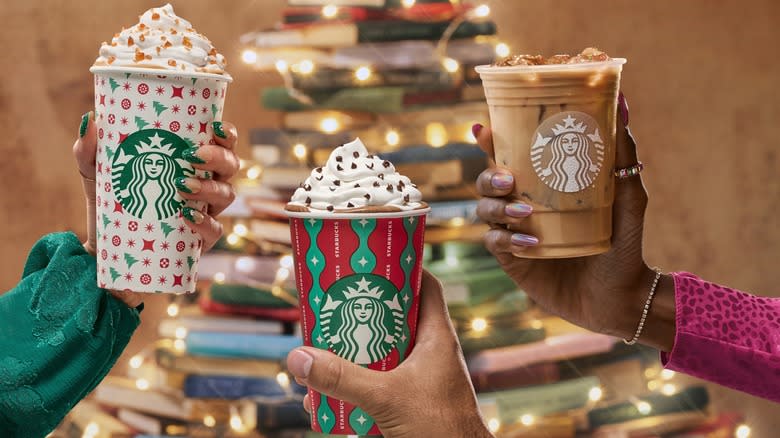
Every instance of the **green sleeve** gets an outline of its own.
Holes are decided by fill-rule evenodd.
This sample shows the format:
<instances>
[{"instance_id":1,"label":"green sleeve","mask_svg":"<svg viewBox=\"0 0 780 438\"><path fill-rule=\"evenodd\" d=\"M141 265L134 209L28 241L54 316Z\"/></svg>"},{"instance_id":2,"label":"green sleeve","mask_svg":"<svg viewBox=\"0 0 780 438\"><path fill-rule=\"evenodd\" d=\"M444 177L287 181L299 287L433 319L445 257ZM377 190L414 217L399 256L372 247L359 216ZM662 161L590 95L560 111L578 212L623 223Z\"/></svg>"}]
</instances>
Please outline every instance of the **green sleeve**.
<instances>
[{"instance_id":1,"label":"green sleeve","mask_svg":"<svg viewBox=\"0 0 780 438\"><path fill-rule=\"evenodd\" d=\"M43 437L57 426L74 405L94 389L114 365L140 321L138 310L130 308L96 285L96 259L86 252L75 235L71 233L58 233L43 237L32 249L25 266L22 280L15 288L0 296L0 437Z\"/></svg>"}]
</instances>

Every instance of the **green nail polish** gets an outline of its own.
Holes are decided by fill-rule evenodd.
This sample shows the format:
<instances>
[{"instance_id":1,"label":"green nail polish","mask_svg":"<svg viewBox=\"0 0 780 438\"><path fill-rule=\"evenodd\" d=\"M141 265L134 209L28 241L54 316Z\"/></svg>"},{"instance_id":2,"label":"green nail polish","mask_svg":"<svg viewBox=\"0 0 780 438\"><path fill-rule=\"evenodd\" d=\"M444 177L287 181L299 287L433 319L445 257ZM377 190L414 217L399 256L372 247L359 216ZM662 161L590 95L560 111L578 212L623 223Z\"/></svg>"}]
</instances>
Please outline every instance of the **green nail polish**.
<instances>
[{"instance_id":1,"label":"green nail polish","mask_svg":"<svg viewBox=\"0 0 780 438\"><path fill-rule=\"evenodd\" d=\"M196 147L186 149L186 150L182 152L182 157L187 161L194 164L204 164L206 161L201 158L197 155L198 148Z\"/></svg>"},{"instance_id":2,"label":"green nail polish","mask_svg":"<svg viewBox=\"0 0 780 438\"><path fill-rule=\"evenodd\" d=\"M225 132L223 128L223 123L220 121L216 121L212 123L214 132L216 136L220 138L225 139L227 138L227 134Z\"/></svg>"},{"instance_id":3,"label":"green nail polish","mask_svg":"<svg viewBox=\"0 0 780 438\"><path fill-rule=\"evenodd\" d=\"M198 211L194 209L189 207L182 208L182 213L185 219L193 223L198 224L202 222L203 218L202 214Z\"/></svg>"},{"instance_id":4,"label":"green nail polish","mask_svg":"<svg viewBox=\"0 0 780 438\"><path fill-rule=\"evenodd\" d=\"M187 177L179 177L177 178L176 178L174 182L177 189L183 192L190 194L192 193L192 191L186 184Z\"/></svg>"},{"instance_id":5,"label":"green nail polish","mask_svg":"<svg viewBox=\"0 0 780 438\"><path fill-rule=\"evenodd\" d=\"M89 111L82 116L80 125L79 130L79 138L83 138L86 134L90 119L91 113L91 111Z\"/></svg>"}]
</instances>

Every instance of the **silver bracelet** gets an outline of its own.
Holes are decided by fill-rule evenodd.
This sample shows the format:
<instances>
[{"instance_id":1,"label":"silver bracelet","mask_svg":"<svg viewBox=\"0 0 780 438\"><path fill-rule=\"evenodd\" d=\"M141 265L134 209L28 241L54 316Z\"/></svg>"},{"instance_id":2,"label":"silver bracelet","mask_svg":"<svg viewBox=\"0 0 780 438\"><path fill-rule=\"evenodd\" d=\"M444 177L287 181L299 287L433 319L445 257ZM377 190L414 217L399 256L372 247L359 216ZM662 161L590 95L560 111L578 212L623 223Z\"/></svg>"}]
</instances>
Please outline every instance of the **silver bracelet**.
<instances>
[{"instance_id":1,"label":"silver bracelet","mask_svg":"<svg viewBox=\"0 0 780 438\"><path fill-rule=\"evenodd\" d=\"M634 345L638 340L641 334L653 300L655 295L656 289L658 285L660 278L662 274L658 268L652 268L656 273L655 277L653 282L647 299L645 303L641 317L639 321L638 326L634 335L630 340L624 339L623 338L623 342L627 345Z\"/></svg>"}]
</instances>

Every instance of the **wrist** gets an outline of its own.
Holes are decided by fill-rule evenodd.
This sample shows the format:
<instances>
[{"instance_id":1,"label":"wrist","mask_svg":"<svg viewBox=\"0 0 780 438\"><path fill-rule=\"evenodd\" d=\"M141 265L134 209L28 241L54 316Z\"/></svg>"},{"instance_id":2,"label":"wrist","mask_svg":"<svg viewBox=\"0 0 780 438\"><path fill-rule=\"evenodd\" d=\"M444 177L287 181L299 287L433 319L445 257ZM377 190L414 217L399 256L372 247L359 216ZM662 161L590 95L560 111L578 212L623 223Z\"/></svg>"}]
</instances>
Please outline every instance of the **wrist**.
<instances>
[{"instance_id":1,"label":"wrist","mask_svg":"<svg viewBox=\"0 0 780 438\"><path fill-rule=\"evenodd\" d=\"M661 274L654 295L637 342L664 351L671 351L674 342L675 332L675 303L674 280L670 274ZM637 279L636 284L629 293L629 297L626 303L624 316L618 318L616 333L609 333L627 340L632 339L636 332L656 276L655 270L645 266Z\"/></svg>"}]
</instances>

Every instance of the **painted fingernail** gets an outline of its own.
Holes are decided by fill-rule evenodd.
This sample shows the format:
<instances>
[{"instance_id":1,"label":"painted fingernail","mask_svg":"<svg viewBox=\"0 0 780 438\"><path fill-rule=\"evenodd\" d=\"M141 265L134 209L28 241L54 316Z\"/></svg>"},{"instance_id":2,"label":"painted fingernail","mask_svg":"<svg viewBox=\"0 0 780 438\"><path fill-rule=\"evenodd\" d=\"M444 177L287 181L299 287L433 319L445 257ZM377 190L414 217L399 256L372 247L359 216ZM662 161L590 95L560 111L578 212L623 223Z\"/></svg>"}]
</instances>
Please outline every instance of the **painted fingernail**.
<instances>
[{"instance_id":1,"label":"painted fingernail","mask_svg":"<svg viewBox=\"0 0 780 438\"><path fill-rule=\"evenodd\" d=\"M91 117L92 111L88 111L82 116L79 129L79 138L83 138L85 135L87 131Z\"/></svg>"},{"instance_id":2,"label":"painted fingernail","mask_svg":"<svg viewBox=\"0 0 780 438\"><path fill-rule=\"evenodd\" d=\"M511 238L511 242L513 245L528 246L532 246L536 245L540 242L536 237L520 233L514 233Z\"/></svg>"},{"instance_id":3,"label":"painted fingernail","mask_svg":"<svg viewBox=\"0 0 780 438\"><path fill-rule=\"evenodd\" d=\"M514 184L514 179L512 175L507 173L497 173L492 176L491 181L491 185L496 188L502 190L506 190L512 188Z\"/></svg>"},{"instance_id":4,"label":"painted fingernail","mask_svg":"<svg viewBox=\"0 0 780 438\"><path fill-rule=\"evenodd\" d=\"M512 217L521 218L526 217L530 215L533 210L532 206L527 204L521 203L514 203L508 204L505 208L505 214Z\"/></svg>"},{"instance_id":5,"label":"painted fingernail","mask_svg":"<svg viewBox=\"0 0 780 438\"><path fill-rule=\"evenodd\" d=\"M175 184L178 190L182 191L182 192L191 194L200 192L202 186L199 180L195 178L180 177L175 179Z\"/></svg>"},{"instance_id":6,"label":"painted fingernail","mask_svg":"<svg viewBox=\"0 0 780 438\"><path fill-rule=\"evenodd\" d=\"M314 357L303 350L297 349L289 353L287 361L288 369L296 378L307 378L310 372Z\"/></svg>"},{"instance_id":7,"label":"painted fingernail","mask_svg":"<svg viewBox=\"0 0 780 438\"><path fill-rule=\"evenodd\" d=\"M618 109L620 112L620 116L624 126L628 126L629 122L629 111L627 103L624 95L621 91L618 96Z\"/></svg>"},{"instance_id":8,"label":"painted fingernail","mask_svg":"<svg viewBox=\"0 0 780 438\"><path fill-rule=\"evenodd\" d=\"M203 164L207 162L207 157L203 157L204 153L201 150L199 154L199 147L193 147L188 149L187 149L182 152L182 157L187 161L194 164Z\"/></svg>"},{"instance_id":9,"label":"painted fingernail","mask_svg":"<svg viewBox=\"0 0 780 438\"><path fill-rule=\"evenodd\" d=\"M227 134L225 132L223 128L223 123L220 121L214 121L212 124L215 135L220 138L225 139L227 138Z\"/></svg>"},{"instance_id":10,"label":"painted fingernail","mask_svg":"<svg viewBox=\"0 0 780 438\"><path fill-rule=\"evenodd\" d=\"M478 139L480 133L483 128L483 125L478 123L477 123L473 125L471 129L473 135L475 139Z\"/></svg>"},{"instance_id":11,"label":"painted fingernail","mask_svg":"<svg viewBox=\"0 0 780 438\"><path fill-rule=\"evenodd\" d=\"M189 221L196 224L200 224L204 222L205 216L201 212L195 209L188 207L184 207L182 211L183 216Z\"/></svg>"}]
</instances>

